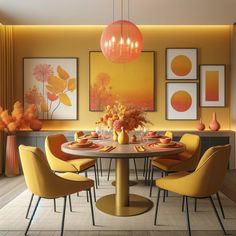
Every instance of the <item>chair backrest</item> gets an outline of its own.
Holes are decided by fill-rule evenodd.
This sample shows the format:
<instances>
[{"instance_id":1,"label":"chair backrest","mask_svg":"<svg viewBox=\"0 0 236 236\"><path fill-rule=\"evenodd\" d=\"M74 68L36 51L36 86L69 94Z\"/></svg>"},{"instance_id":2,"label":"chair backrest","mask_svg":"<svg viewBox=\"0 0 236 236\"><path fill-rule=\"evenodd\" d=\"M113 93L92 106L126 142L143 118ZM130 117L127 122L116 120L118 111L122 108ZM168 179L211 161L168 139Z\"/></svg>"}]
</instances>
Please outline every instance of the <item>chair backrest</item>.
<instances>
[{"instance_id":1,"label":"chair backrest","mask_svg":"<svg viewBox=\"0 0 236 236\"><path fill-rule=\"evenodd\" d=\"M170 138L173 139L173 133L170 131L166 131L164 135L165 136Z\"/></svg>"},{"instance_id":2,"label":"chair backrest","mask_svg":"<svg viewBox=\"0 0 236 236\"><path fill-rule=\"evenodd\" d=\"M180 142L182 142L186 147L185 154L187 158L191 158L192 165L191 170L195 170L199 162L200 156L201 145L201 141L199 136L194 134L187 134L189 133L185 134L181 137Z\"/></svg>"},{"instance_id":3,"label":"chair backrest","mask_svg":"<svg viewBox=\"0 0 236 236\"><path fill-rule=\"evenodd\" d=\"M220 189L224 179L226 172L229 159L230 155L231 146L228 144L229 145L221 146L217 146L209 148L204 154L201 159L195 171L191 174L193 178L192 181L194 186L195 184L196 186L196 190L200 196L209 196L216 193Z\"/></svg>"},{"instance_id":4,"label":"chair backrest","mask_svg":"<svg viewBox=\"0 0 236 236\"><path fill-rule=\"evenodd\" d=\"M50 196L52 192L53 186L55 187L55 175L51 170L49 165L47 162L46 157L42 150L36 147L32 147L28 146L20 145L19 148L20 157L24 174L25 180L28 187L31 192L39 196L44 197Z\"/></svg>"}]
</instances>

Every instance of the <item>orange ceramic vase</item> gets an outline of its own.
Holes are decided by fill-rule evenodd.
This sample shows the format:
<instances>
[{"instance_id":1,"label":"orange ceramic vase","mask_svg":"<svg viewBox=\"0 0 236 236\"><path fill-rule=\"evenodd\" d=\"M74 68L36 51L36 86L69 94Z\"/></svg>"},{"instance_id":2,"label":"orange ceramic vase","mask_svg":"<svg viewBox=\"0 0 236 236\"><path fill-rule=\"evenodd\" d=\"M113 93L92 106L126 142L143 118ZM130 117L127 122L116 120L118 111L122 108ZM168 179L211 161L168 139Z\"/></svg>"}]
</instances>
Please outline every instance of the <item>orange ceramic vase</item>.
<instances>
[{"instance_id":1,"label":"orange ceramic vase","mask_svg":"<svg viewBox=\"0 0 236 236\"><path fill-rule=\"evenodd\" d=\"M210 124L209 123L209 128L213 131L218 131L220 129L220 125L218 121L217 120L216 116L216 112L213 112L212 120Z\"/></svg>"},{"instance_id":2,"label":"orange ceramic vase","mask_svg":"<svg viewBox=\"0 0 236 236\"><path fill-rule=\"evenodd\" d=\"M14 135L9 135L7 136L6 153L6 159L5 170L5 174L7 177L11 177L15 176L19 174L19 164L18 151L17 147L16 136Z\"/></svg>"},{"instance_id":3,"label":"orange ceramic vase","mask_svg":"<svg viewBox=\"0 0 236 236\"><path fill-rule=\"evenodd\" d=\"M199 131L203 131L205 128L205 124L203 123L201 118L200 117L200 121L198 125L197 124L197 128Z\"/></svg>"}]
</instances>

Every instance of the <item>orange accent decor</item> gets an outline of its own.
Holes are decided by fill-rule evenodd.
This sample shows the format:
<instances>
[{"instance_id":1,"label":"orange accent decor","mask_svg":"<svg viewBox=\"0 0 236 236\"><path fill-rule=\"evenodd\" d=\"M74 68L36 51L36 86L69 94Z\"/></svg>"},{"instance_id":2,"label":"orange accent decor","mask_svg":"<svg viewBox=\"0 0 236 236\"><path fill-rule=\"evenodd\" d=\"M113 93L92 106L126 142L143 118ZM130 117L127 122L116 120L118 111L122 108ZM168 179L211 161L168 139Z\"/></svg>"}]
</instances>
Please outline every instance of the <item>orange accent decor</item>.
<instances>
[{"instance_id":1,"label":"orange accent decor","mask_svg":"<svg viewBox=\"0 0 236 236\"><path fill-rule=\"evenodd\" d=\"M19 165L18 152L17 147L16 136L14 135L8 135L7 137L6 154L6 161L5 170L5 174L7 177L11 177L15 176L19 174Z\"/></svg>"},{"instance_id":2,"label":"orange accent decor","mask_svg":"<svg viewBox=\"0 0 236 236\"><path fill-rule=\"evenodd\" d=\"M171 104L174 109L179 112L184 112L188 110L191 107L192 103L192 99L190 94L186 91L181 91L181 90L174 93L171 98Z\"/></svg>"},{"instance_id":3,"label":"orange accent decor","mask_svg":"<svg viewBox=\"0 0 236 236\"><path fill-rule=\"evenodd\" d=\"M206 71L206 75L205 84L206 87L205 92L205 97L206 101L219 101L219 71Z\"/></svg>"},{"instance_id":4,"label":"orange accent decor","mask_svg":"<svg viewBox=\"0 0 236 236\"><path fill-rule=\"evenodd\" d=\"M171 69L174 74L178 76L185 76L190 73L192 69L192 65L191 61L187 56L183 55L179 55L179 56L174 57L171 63Z\"/></svg>"}]
</instances>

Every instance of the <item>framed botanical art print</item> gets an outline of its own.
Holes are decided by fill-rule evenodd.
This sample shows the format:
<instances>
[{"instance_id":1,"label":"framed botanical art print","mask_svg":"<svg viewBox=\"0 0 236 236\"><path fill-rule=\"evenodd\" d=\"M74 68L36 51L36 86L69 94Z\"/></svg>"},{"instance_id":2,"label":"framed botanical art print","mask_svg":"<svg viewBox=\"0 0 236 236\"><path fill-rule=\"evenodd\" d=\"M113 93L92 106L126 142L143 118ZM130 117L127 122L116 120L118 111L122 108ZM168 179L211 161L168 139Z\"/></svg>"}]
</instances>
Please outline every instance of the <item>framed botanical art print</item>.
<instances>
[{"instance_id":1,"label":"framed botanical art print","mask_svg":"<svg viewBox=\"0 0 236 236\"><path fill-rule=\"evenodd\" d=\"M78 83L78 58L45 58L39 57L37 58L24 58L23 61L24 94L24 104L35 104L38 112L39 118L43 120L74 120L78 119L77 99L78 89L77 87Z\"/></svg>"},{"instance_id":2,"label":"framed botanical art print","mask_svg":"<svg viewBox=\"0 0 236 236\"><path fill-rule=\"evenodd\" d=\"M166 119L171 120L196 120L197 118L197 83L190 83L192 82L187 83L181 82L177 83L173 82L169 82L167 83L166 84Z\"/></svg>"},{"instance_id":3,"label":"framed botanical art print","mask_svg":"<svg viewBox=\"0 0 236 236\"><path fill-rule=\"evenodd\" d=\"M116 100L127 106L137 106L142 108L146 111L155 111L155 101L154 97L155 91L155 75L154 71L155 65L155 53L152 51L147 51L141 52L140 56L135 61L125 64L119 64L108 61L100 51L90 51L90 94L89 111L101 111L108 105L112 105Z\"/></svg>"},{"instance_id":4,"label":"framed botanical art print","mask_svg":"<svg viewBox=\"0 0 236 236\"><path fill-rule=\"evenodd\" d=\"M200 65L200 106L203 107L224 107L225 105L225 65Z\"/></svg>"},{"instance_id":5,"label":"framed botanical art print","mask_svg":"<svg viewBox=\"0 0 236 236\"><path fill-rule=\"evenodd\" d=\"M197 48L167 48L166 51L166 78L169 80L173 79L174 80L196 80L197 78Z\"/></svg>"}]
</instances>

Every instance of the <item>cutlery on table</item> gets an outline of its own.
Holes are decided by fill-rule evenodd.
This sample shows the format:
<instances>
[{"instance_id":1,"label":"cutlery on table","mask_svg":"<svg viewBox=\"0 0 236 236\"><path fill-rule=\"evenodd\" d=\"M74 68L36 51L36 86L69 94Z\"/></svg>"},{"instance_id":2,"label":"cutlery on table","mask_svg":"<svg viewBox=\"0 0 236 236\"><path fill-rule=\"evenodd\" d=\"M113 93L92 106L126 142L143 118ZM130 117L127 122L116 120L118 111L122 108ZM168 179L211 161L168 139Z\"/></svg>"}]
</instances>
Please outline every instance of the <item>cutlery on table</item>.
<instances>
[{"instance_id":1,"label":"cutlery on table","mask_svg":"<svg viewBox=\"0 0 236 236\"><path fill-rule=\"evenodd\" d=\"M102 148L98 151L103 152L109 152L117 147L111 146L106 146Z\"/></svg>"},{"instance_id":2,"label":"cutlery on table","mask_svg":"<svg viewBox=\"0 0 236 236\"><path fill-rule=\"evenodd\" d=\"M135 150L138 152L145 152L146 150L146 148L142 146L135 146Z\"/></svg>"}]
</instances>

